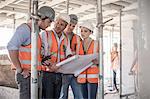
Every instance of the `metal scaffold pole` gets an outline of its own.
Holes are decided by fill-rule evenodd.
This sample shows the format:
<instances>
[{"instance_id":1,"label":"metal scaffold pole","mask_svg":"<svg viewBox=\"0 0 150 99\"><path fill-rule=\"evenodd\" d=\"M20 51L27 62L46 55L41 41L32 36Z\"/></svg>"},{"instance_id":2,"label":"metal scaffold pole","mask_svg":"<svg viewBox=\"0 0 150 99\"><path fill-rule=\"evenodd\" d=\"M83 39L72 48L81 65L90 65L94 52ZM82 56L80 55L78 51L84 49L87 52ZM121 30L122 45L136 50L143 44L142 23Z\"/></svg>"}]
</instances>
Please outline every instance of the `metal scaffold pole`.
<instances>
[{"instance_id":1,"label":"metal scaffold pole","mask_svg":"<svg viewBox=\"0 0 150 99\"><path fill-rule=\"evenodd\" d=\"M66 1L66 2L67 14L69 14L69 0Z\"/></svg>"},{"instance_id":2,"label":"metal scaffold pole","mask_svg":"<svg viewBox=\"0 0 150 99\"><path fill-rule=\"evenodd\" d=\"M100 80L99 85L99 99L104 99L104 70L103 65L104 67L103 62L103 22L102 7L102 0L97 0L97 6L96 10L97 18L97 37L99 41L99 49L100 47L99 52L99 69L100 71L99 76Z\"/></svg>"},{"instance_id":3,"label":"metal scaffold pole","mask_svg":"<svg viewBox=\"0 0 150 99\"><path fill-rule=\"evenodd\" d=\"M31 46L32 44L31 49L31 99L38 99L38 73L37 69L38 61L37 57L38 55L37 42L38 38L39 28L37 24L37 19L35 17L37 16L38 12L38 0L33 0L33 7L32 12L34 17L32 17L32 27L31 42Z\"/></svg>"},{"instance_id":4,"label":"metal scaffold pole","mask_svg":"<svg viewBox=\"0 0 150 99\"><path fill-rule=\"evenodd\" d=\"M120 31L120 99L122 99L122 10L120 9L119 17L119 21Z\"/></svg>"},{"instance_id":5,"label":"metal scaffold pole","mask_svg":"<svg viewBox=\"0 0 150 99\"><path fill-rule=\"evenodd\" d=\"M13 14L13 29L15 32L16 23L15 14Z\"/></svg>"},{"instance_id":6,"label":"metal scaffold pole","mask_svg":"<svg viewBox=\"0 0 150 99\"><path fill-rule=\"evenodd\" d=\"M28 12L28 16L27 20L29 20L31 16L31 4L32 0L29 0L29 6L28 4L29 9Z\"/></svg>"}]
</instances>

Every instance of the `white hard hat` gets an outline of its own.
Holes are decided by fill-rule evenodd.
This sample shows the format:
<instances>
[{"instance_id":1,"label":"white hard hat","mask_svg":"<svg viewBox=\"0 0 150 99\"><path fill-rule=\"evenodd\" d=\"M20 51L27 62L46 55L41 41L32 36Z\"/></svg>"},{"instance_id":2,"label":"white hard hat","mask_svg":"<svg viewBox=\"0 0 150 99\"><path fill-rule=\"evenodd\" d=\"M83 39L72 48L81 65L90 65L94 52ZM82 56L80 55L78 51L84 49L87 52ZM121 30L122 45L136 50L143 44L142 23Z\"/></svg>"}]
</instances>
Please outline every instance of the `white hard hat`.
<instances>
[{"instance_id":1,"label":"white hard hat","mask_svg":"<svg viewBox=\"0 0 150 99\"><path fill-rule=\"evenodd\" d=\"M64 13L60 13L57 17L56 19L61 19L68 23L70 23L70 18L68 14Z\"/></svg>"},{"instance_id":2,"label":"white hard hat","mask_svg":"<svg viewBox=\"0 0 150 99\"><path fill-rule=\"evenodd\" d=\"M38 11L38 14L40 17L42 19L46 17L47 17L51 20L53 21L55 17L55 13L54 9L51 9L53 8L46 6L41 7Z\"/></svg>"},{"instance_id":3,"label":"white hard hat","mask_svg":"<svg viewBox=\"0 0 150 99\"><path fill-rule=\"evenodd\" d=\"M79 23L79 27L84 27L92 31L94 30L94 28L91 22L87 21L82 22L80 25Z\"/></svg>"}]
</instances>

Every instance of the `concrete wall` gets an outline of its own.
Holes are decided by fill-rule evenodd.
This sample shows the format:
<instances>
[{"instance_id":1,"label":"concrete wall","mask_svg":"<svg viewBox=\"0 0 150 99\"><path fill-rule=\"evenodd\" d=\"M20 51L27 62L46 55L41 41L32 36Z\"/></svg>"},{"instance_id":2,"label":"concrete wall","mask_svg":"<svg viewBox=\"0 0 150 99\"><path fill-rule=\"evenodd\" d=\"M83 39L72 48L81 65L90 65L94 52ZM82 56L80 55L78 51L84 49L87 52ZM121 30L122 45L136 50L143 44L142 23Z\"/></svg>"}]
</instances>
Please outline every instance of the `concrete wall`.
<instances>
[{"instance_id":1,"label":"concrete wall","mask_svg":"<svg viewBox=\"0 0 150 99\"><path fill-rule=\"evenodd\" d=\"M150 76L149 78L150 72L150 20L149 22L150 18L150 10L149 12L150 8L150 0L139 0L139 10L140 22L139 27L140 25L139 34L139 61L138 59L139 63L139 67L140 71L139 72L139 76L140 88L139 99L150 99Z\"/></svg>"},{"instance_id":2,"label":"concrete wall","mask_svg":"<svg viewBox=\"0 0 150 99\"><path fill-rule=\"evenodd\" d=\"M129 94L134 92L134 83L133 76L130 76L129 74L130 70L133 60L134 51L133 44L133 32L132 28L133 26L133 22L131 21L126 21L128 22L123 22L122 25L122 95Z\"/></svg>"}]
</instances>

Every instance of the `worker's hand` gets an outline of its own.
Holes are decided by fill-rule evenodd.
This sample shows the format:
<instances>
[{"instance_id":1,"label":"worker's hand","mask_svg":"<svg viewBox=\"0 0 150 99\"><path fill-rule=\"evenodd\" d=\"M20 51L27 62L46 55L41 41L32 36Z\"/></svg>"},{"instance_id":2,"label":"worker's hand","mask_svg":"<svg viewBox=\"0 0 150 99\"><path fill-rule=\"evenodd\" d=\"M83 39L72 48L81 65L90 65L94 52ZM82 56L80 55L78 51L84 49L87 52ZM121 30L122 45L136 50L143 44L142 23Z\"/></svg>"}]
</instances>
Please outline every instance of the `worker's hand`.
<instances>
[{"instance_id":1,"label":"worker's hand","mask_svg":"<svg viewBox=\"0 0 150 99\"><path fill-rule=\"evenodd\" d=\"M54 72L58 70L59 67L55 65L57 64L55 63L54 63L50 65L49 68L50 72Z\"/></svg>"},{"instance_id":2,"label":"worker's hand","mask_svg":"<svg viewBox=\"0 0 150 99\"><path fill-rule=\"evenodd\" d=\"M93 63L94 64L98 65L99 63L100 62L96 59L92 60Z\"/></svg>"},{"instance_id":3,"label":"worker's hand","mask_svg":"<svg viewBox=\"0 0 150 99\"><path fill-rule=\"evenodd\" d=\"M42 64L42 65L46 66L50 66L51 64L49 60L45 60L47 61L43 61Z\"/></svg>"},{"instance_id":4,"label":"worker's hand","mask_svg":"<svg viewBox=\"0 0 150 99\"><path fill-rule=\"evenodd\" d=\"M22 74L24 78L26 78L30 76L30 71L26 69L23 69L22 73L20 74Z\"/></svg>"}]
</instances>

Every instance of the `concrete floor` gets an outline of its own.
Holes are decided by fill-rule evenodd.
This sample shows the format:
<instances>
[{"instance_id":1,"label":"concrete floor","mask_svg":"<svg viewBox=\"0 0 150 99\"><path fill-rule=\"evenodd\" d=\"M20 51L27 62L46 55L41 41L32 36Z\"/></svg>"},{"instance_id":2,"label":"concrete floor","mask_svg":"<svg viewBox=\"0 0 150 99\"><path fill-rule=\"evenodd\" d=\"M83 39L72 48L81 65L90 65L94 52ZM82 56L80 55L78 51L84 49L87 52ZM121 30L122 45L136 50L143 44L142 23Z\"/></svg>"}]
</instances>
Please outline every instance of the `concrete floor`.
<instances>
[{"instance_id":1,"label":"concrete floor","mask_svg":"<svg viewBox=\"0 0 150 99\"><path fill-rule=\"evenodd\" d=\"M13 88L0 86L0 99L19 99L18 90ZM104 94L104 99L120 99L119 94L120 93L112 93L114 94L110 93L105 95ZM67 99L73 99L73 95L71 89L69 89L69 98ZM125 97L121 99L136 99L135 96L131 96L127 98ZM96 99L101 99L99 97Z\"/></svg>"},{"instance_id":2,"label":"concrete floor","mask_svg":"<svg viewBox=\"0 0 150 99\"><path fill-rule=\"evenodd\" d=\"M18 90L14 88L6 87L0 86L0 99L19 99Z\"/></svg>"},{"instance_id":3,"label":"concrete floor","mask_svg":"<svg viewBox=\"0 0 150 99\"><path fill-rule=\"evenodd\" d=\"M115 94L106 94L104 97L104 99L120 99L119 94L117 93Z\"/></svg>"}]
</instances>

